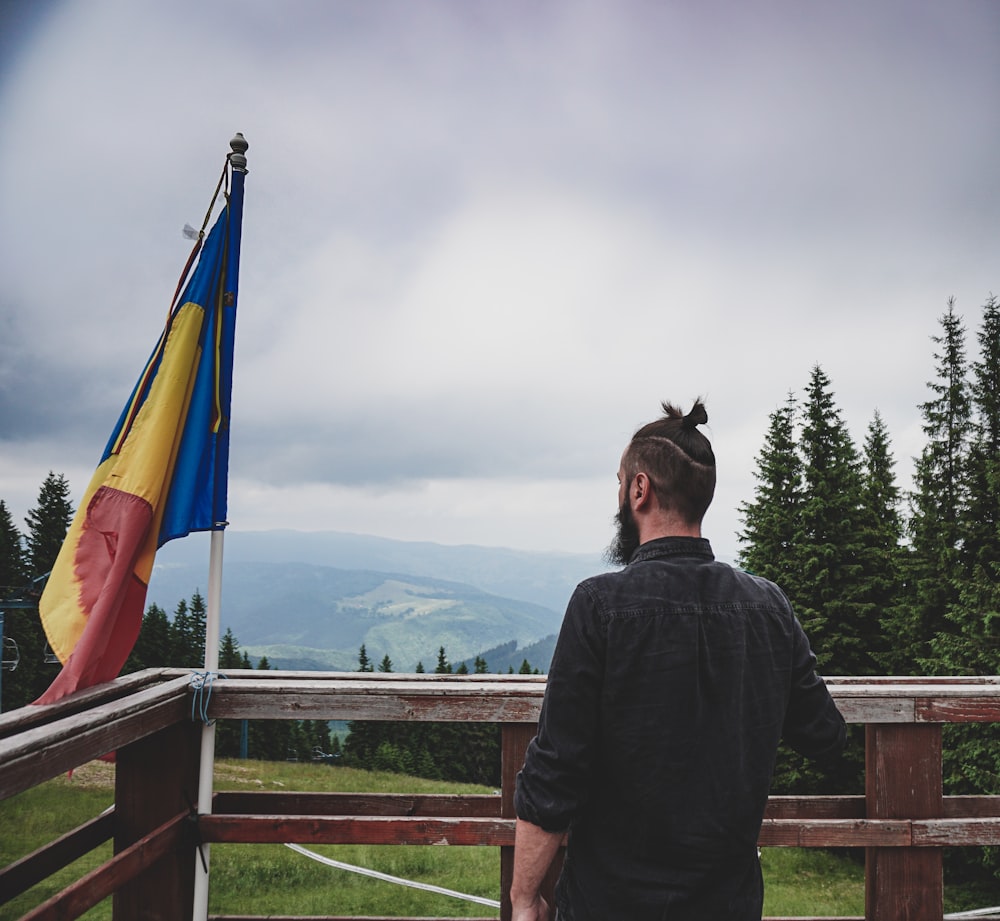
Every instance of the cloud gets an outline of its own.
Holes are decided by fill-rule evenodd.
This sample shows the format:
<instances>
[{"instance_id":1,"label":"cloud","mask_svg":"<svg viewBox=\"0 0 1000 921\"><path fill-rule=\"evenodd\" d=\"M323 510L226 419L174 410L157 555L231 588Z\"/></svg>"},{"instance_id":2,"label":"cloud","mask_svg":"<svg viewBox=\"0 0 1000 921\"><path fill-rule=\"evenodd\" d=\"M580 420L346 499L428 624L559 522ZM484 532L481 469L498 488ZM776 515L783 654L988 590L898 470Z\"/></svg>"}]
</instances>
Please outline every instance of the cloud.
<instances>
[{"instance_id":1,"label":"cloud","mask_svg":"<svg viewBox=\"0 0 1000 921\"><path fill-rule=\"evenodd\" d=\"M63 0L18 31L20 48L0 73L0 274L0 497L25 510L48 469L65 472L80 492L160 328L187 249L183 223L199 224L232 132L243 131L250 142L233 415L233 504L257 527L371 527L388 536L593 547L608 542L607 498L622 443L669 398L684 403L705 394L722 478L712 526L731 544L738 505L753 493L752 468L771 413L822 364L859 445L876 406L888 424L902 471L921 446L917 406L933 373L931 337L948 296L955 294L972 330L994 278L1000 181L992 161L998 137L996 47L1000 17L989 4L880 1L872 4L563 2L354 2L130 4L117 0Z\"/></svg>"}]
</instances>

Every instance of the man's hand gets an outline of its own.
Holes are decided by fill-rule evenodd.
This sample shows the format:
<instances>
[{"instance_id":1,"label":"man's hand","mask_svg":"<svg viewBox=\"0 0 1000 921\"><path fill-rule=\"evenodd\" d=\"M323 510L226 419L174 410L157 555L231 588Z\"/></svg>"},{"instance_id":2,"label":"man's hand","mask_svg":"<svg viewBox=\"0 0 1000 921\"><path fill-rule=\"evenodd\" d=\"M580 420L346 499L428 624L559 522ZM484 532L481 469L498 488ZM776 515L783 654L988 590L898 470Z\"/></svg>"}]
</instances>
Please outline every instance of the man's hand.
<instances>
[{"instance_id":1,"label":"man's hand","mask_svg":"<svg viewBox=\"0 0 1000 921\"><path fill-rule=\"evenodd\" d=\"M512 921L550 921L549 907L546 901L539 894L533 900L523 905L512 905Z\"/></svg>"},{"instance_id":2,"label":"man's hand","mask_svg":"<svg viewBox=\"0 0 1000 921\"><path fill-rule=\"evenodd\" d=\"M564 836L564 832L549 832L518 817L516 825L513 876L510 892L512 908L512 921L550 921L549 906L540 893L543 881Z\"/></svg>"}]
</instances>

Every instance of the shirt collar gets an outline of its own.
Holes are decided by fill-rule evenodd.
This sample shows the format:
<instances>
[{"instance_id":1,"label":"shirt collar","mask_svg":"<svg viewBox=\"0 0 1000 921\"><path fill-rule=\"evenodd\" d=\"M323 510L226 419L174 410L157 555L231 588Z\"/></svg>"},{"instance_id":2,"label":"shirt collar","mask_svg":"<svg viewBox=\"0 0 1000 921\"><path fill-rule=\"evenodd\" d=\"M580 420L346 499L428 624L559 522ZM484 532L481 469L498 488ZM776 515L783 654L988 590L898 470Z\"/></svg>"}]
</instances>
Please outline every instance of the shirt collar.
<instances>
[{"instance_id":1,"label":"shirt collar","mask_svg":"<svg viewBox=\"0 0 1000 921\"><path fill-rule=\"evenodd\" d=\"M663 558L671 556L697 556L709 560L714 560L714 555L709 541L705 538L685 537L664 537L644 542L633 554L629 561L629 565L636 562Z\"/></svg>"}]
</instances>

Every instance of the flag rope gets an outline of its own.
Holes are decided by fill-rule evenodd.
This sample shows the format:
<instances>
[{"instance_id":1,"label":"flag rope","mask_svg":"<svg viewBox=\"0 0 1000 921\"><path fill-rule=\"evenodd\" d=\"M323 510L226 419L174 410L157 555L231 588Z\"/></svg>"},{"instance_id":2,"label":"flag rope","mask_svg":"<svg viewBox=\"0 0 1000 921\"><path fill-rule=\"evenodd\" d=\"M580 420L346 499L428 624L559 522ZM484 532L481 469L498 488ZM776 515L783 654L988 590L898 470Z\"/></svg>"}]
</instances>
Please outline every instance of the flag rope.
<instances>
[{"instance_id":1,"label":"flag rope","mask_svg":"<svg viewBox=\"0 0 1000 921\"><path fill-rule=\"evenodd\" d=\"M192 710L191 717L192 721L199 719L207 726L213 725L216 721L209 719L208 712L214 681L220 678L224 680L228 677L216 672L208 671L196 672L191 675L190 685L193 691L192 700Z\"/></svg>"}]
</instances>

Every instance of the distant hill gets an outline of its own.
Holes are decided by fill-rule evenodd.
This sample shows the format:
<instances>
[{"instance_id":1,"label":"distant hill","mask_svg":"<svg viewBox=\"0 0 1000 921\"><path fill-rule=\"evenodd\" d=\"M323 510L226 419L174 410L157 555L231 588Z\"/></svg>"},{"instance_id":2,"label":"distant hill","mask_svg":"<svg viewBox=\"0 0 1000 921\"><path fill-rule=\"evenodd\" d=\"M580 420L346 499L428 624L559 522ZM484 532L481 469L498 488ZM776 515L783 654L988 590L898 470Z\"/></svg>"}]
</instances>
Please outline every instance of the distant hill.
<instances>
[{"instance_id":1,"label":"distant hill","mask_svg":"<svg viewBox=\"0 0 1000 921\"><path fill-rule=\"evenodd\" d=\"M491 672L517 670L525 657L534 666L546 671L565 604L576 583L603 568L599 556L540 553L491 548L407 542L333 532L230 532L226 532L221 629L231 628L243 648L254 660L265 654L273 667L297 669L355 670L361 643L375 665L388 653L395 671L411 671L419 660L431 672L441 645L453 665L483 654ZM159 553L147 597L172 614L179 600L207 590L208 540L199 535L167 544Z\"/></svg>"}]
</instances>

